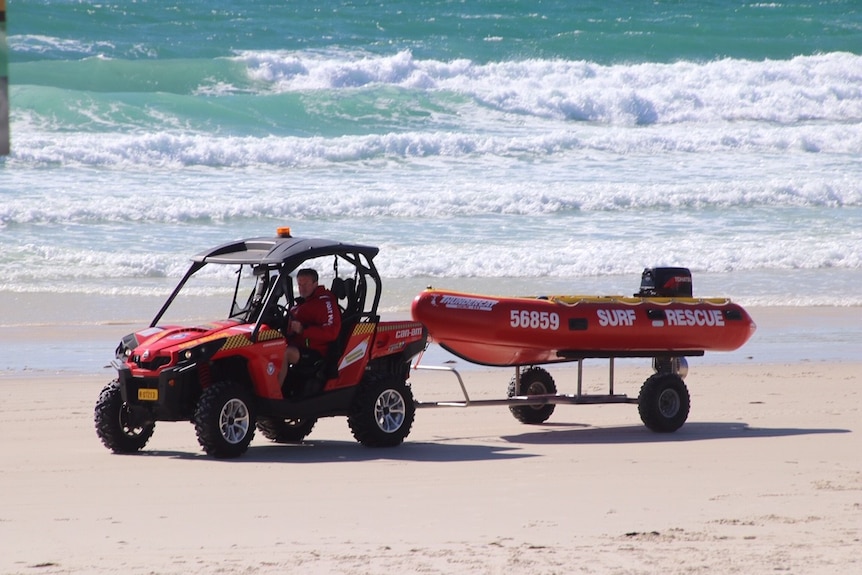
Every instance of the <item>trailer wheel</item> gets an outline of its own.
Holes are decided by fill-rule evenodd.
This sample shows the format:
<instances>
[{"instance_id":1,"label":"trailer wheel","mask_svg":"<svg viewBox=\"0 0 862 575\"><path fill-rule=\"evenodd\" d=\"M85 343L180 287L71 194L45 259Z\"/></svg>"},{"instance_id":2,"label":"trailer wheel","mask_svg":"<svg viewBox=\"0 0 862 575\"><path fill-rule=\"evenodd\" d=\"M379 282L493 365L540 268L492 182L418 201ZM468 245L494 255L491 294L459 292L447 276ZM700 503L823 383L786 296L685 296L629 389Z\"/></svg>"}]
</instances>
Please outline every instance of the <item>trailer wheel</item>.
<instances>
[{"instance_id":1,"label":"trailer wheel","mask_svg":"<svg viewBox=\"0 0 862 575\"><path fill-rule=\"evenodd\" d=\"M257 422L257 429L267 438L277 443L292 443L301 441L310 434L318 418L306 418L286 419L266 417L260 417Z\"/></svg>"},{"instance_id":2,"label":"trailer wheel","mask_svg":"<svg viewBox=\"0 0 862 575\"><path fill-rule=\"evenodd\" d=\"M246 451L255 433L255 413L249 393L239 384L229 381L220 381L203 390L198 402L194 416L194 422L199 443L207 454L219 458L237 458Z\"/></svg>"},{"instance_id":3,"label":"trailer wheel","mask_svg":"<svg viewBox=\"0 0 862 575\"><path fill-rule=\"evenodd\" d=\"M641 418L646 427L653 431L660 432L674 432L684 424L688 416L690 408L690 395L681 377L672 373L657 373L648 378L643 384L638 397L638 410Z\"/></svg>"},{"instance_id":4,"label":"trailer wheel","mask_svg":"<svg viewBox=\"0 0 862 575\"><path fill-rule=\"evenodd\" d=\"M406 382L397 377L385 373L367 372L359 385L348 415L348 424L356 440L368 447L393 447L402 443L409 433L415 416L415 402L410 388Z\"/></svg>"},{"instance_id":5,"label":"trailer wheel","mask_svg":"<svg viewBox=\"0 0 862 575\"><path fill-rule=\"evenodd\" d=\"M557 393L556 385L551 375L544 369L537 367L532 367L520 373L520 387L518 377L514 376L509 384L507 397L511 398L516 396L535 395L553 395ZM509 408L514 417L519 421L526 424L540 424L544 422L551 416L555 409L555 404L539 404L535 405L524 405L510 406Z\"/></svg>"},{"instance_id":6,"label":"trailer wheel","mask_svg":"<svg viewBox=\"0 0 862 575\"><path fill-rule=\"evenodd\" d=\"M115 453L132 453L143 449L154 432L155 423L142 409L123 403L119 383L116 379L102 389L93 413L97 435L105 446Z\"/></svg>"}]
</instances>

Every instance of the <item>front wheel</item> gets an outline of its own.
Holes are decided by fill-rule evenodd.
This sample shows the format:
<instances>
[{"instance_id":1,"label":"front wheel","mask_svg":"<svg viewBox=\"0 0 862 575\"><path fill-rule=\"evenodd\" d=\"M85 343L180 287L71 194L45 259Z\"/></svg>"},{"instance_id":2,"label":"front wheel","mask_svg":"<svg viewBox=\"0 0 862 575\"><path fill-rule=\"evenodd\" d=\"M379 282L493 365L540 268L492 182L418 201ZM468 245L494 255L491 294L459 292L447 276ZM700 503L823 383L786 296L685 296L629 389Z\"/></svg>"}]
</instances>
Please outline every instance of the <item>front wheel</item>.
<instances>
[{"instance_id":1,"label":"front wheel","mask_svg":"<svg viewBox=\"0 0 862 575\"><path fill-rule=\"evenodd\" d=\"M644 383L640 391L638 401L638 410L641 418L646 427L657 432L673 432L680 428L685 422L688 416L690 408L690 398L689 393L681 377L672 373L657 373L648 378Z\"/></svg>"},{"instance_id":2,"label":"front wheel","mask_svg":"<svg viewBox=\"0 0 862 575\"><path fill-rule=\"evenodd\" d=\"M368 447L391 447L399 445L409 434L415 415L415 404L411 389L406 382L392 375L368 372L359 385L348 416L348 423L356 440Z\"/></svg>"},{"instance_id":3,"label":"front wheel","mask_svg":"<svg viewBox=\"0 0 862 575\"><path fill-rule=\"evenodd\" d=\"M520 373L520 377L514 375L509 384L507 397L533 395L552 395L557 393L556 385L551 375L544 369L537 367L532 367ZM516 405L509 408L514 417L519 421L526 424L540 424L544 422L551 416L555 409L555 404L538 404L536 405Z\"/></svg>"},{"instance_id":4,"label":"front wheel","mask_svg":"<svg viewBox=\"0 0 862 575\"><path fill-rule=\"evenodd\" d=\"M142 450L154 432L155 423L143 408L137 408L123 402L119 382L115 380L103 388L95 406L94 418L97 435L105 446L115 453L131 453Z\"/></svg>"},{"instance_id":5,"label":"front wheel","mask_svg":"<svg viewBox=\"0 0 862 575\"><path fill-rule=\"evenodd\" d=\"M250 395L243 387L230 381L220 381L203 390L195 410L194 421L198 441L206 453L217 458L237 458L246 451L254 435L255 429L255 414Z\"/></svg>"}]
</instances>

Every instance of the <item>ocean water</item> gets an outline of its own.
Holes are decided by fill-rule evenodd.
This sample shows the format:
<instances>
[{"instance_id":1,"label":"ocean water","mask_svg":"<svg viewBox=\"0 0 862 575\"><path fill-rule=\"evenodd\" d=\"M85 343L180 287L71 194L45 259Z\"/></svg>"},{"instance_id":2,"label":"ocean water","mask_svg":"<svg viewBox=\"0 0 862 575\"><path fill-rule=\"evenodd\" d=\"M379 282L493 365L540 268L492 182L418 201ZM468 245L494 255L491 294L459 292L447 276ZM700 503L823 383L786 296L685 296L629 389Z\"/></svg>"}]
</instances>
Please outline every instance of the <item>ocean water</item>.
<instances>
[{"instance_id":1,"label":"ocean water","mask_svg":"<svg viewBox=\"0 0 862 575\"><path fill-rule=\"evenodd\" d=\"M7 5L12 154L0 161L0 301L6 326L56 321L50 306L18 304L51 298L96 323L124 316L150 318L197 251L232 239L271 235L277 226L290 225L297 236L317 236L378 245L386 311L405 313L416 290L428 285L494 293L628 293L637 289L642 268L660 265L691 267L696 295L725 296L752 306L862 306L862 9L856 0L653 2L586 0L577 3L524 1L306 2L187 0L182 2L17 0ZM112 298L111 305L88 305L96 294Z\"/></svg>"}]
</instances>

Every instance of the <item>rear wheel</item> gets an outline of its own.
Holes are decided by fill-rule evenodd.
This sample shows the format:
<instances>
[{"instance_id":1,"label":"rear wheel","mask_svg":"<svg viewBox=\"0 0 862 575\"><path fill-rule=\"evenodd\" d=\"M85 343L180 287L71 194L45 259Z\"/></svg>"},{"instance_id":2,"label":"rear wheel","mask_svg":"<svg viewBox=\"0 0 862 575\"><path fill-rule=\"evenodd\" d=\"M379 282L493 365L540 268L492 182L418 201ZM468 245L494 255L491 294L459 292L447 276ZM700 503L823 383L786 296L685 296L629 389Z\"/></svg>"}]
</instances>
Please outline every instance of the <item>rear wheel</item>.
<instances>
[{"instance_id":1,"label":"rear wheel","mask_svg":"<svg viewBox=\"0 0 862 575\"><path fill-rule=\"evenodd\" d=\"M198 441L206 453L217 458L233 458L242 455L247 449L254 435L255 427L255 413L249 393L240 385L230 381L220 381L203 390L195 410L194 421Z\"/></svg>"},{"instance_id":2,"label":"rear wheel","mask_svg":"<svg viewBox=\"0 0 862 575\"><path fill-rule=\"evenodd\" d=\"M406 382L390 374L367 372L358 388L348 416L348 423L356 440L368 447L391 447L399 445L409 434L415 415L415 402L410 388Z\"/></svg>"},{"instance_id":3,"label":"rear wheel","mask_svg":"<svg viewBox=\"0 0 862 575\"><path fill-rule=\"evenodd\" d=\"M97 435L107 448L116 453L131 453L141 450L146 444L154 432L155 423L144 409L135 407L123 402L119 382L115 380L103 388L95 406L94 418Z\"/></svg>"},{"instance_id":4,"label":"rear wheel","mask_svg":"<svg viewBox=\"0 0 862 575\"><path fill-rule=\"evenodd\" d=\"M554 395L558 392L555 383L551 375L544 369L537 367L532 367L520 373L520 377L513 376L508 388L508 397L532 395ZM510 411L518 421L527 424L539 424L544 422L551 416L555 409L555 404L538 404L536 405L520 405L510 406Z\"/></svg>"},{"instance_id":5,"label":"rear wheel","mask_svg":"<svg viewBox=\"0 0 862 575\"><path fill-rule=\"evenodd\" d=\"M257 429L267 438L277 443L290 443L302 441L305 437L309 435L317 421L317 418L305 418L285 419L266 417L260 417L257 422Z\"/></svg>"},{"instance_id":6,"label":"rear wheel","mask_svg":"<svg viewBox=\"0 0 862 575\"><path fill-rule=\"evenodd\" d=\"M672 373L657 373L648 378L643 384L639 394L638 403L638 410L643 423L650 429L657 432L673 432L680 428L685 422L688 416L690 408L690 398L689 393L681 377Z\"/></svg>"}]
</instances>

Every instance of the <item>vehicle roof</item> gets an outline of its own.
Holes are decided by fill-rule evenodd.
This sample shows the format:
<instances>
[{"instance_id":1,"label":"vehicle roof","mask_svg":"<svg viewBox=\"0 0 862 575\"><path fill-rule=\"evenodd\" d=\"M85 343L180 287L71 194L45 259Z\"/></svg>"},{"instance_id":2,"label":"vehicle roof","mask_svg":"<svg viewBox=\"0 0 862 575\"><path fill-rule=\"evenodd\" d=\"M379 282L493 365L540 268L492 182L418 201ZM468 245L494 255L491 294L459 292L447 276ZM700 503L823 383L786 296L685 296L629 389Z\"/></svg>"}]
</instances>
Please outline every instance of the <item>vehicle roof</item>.
<instances>
[{"instance_id":1,"label":"vehicle roof","mask_svg":"<svg viewBox=\"0 0 862 575\"><path fill-rule=\"evenodd\" d=\"M372 246L353 244L318 238L280 237L240 239L203 251L192 257L193 261L203 263L232 264L286 264L290 266L296 266L309 259L323 256L361 253L370 260L379 252L379 248Z\"/></svg>"}]
</instances>

